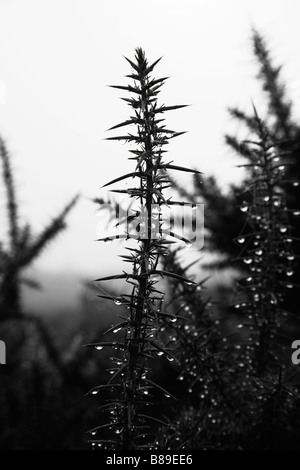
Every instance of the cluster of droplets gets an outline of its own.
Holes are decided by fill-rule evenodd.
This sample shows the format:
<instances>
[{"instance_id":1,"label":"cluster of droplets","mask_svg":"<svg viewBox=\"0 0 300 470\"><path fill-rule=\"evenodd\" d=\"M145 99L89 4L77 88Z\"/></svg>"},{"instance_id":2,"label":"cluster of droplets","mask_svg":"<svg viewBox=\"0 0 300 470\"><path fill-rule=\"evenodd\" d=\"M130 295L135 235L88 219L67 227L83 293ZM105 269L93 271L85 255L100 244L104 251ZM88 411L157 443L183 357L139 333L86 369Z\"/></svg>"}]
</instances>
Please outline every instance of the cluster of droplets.
<instances>
[{"instance_id":1,"label":"cluster of droplets","mask_svg":"<svg viewBox=\"0 0 300 470\"><path fill-rule=\"evenodd\" d=\"M225 430L234 420L237 414L233 407L225 406L224 396L231 397L232 389L227 385L235 383L235 373L234 369L226 367L227 345L226 333L222 329L222 322L215 315L212 308L212 303L204 301L202 292L204 288L203 284L190 286L175 280L172 283L172 291L176 300L170 303L177 316L177 322L165 321L164 330L168 331L166 346L172 344L177 358L176 366L179 370L177 378L180 389L184 390L185 401L190 398L193 405L193 418L191 417L190 429L195 429L200 432L197 445L201 444L205 446L208 438L217 438L220 428ZM187 431L184 424L186 419L186 406L172 438L172 448L177 449L184 441L187 446L194 445L195 433L189 434L191 439L187 441ZM178 261L177 253L172 252L166 261L166 268L182 276L186 276L186 271ZM206 434L202 433L206 429Z\"/></svg>"},{"instance_id":2,"label":"cluster of droplets","mask_svg":"<svg viewBox=\"0 0 300 470\"><path fill-rule=\"evenodd\" d=\"M296 210L291 211L287 208L285 190L285 178L287 166L276 146L271 143L266 129L257 117L259 123L258 127L259 141L254 143L253 157L256 161L252 168L252 179L248 184L240 209L245 214L247 223L245 231L236 238L236 243L241 246L241 258L244 275L238 282L238 293L234 307L238 321L236 325L236 329L242 329L241 334L244 342L246 337L249 344L247 348L243 347L244 362L263 369L269 363L277 357L273 350L277 332L281 327L282 306L287 290L293 288L293 277L296 258L293 249L293 241L291 221L291 215L295 217L300 216L300 211ZM299 183L292 181L293 186Z\"/></svg>"}]
</instances>

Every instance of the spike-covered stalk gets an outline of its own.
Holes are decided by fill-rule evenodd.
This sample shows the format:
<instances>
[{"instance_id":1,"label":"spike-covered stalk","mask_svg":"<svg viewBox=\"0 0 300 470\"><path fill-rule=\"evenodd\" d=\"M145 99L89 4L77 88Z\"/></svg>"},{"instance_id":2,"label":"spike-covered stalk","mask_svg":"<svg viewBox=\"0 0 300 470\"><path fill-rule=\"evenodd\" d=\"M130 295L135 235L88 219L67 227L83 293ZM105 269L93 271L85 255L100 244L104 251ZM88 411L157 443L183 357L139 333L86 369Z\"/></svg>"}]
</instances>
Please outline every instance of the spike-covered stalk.
<instances>
[{"instance_id":1,"label":"spike-covered stalk","mask_svg":"<svg viewBox=\"0 0 300 470\"><path fill-rule=\"evenodd\" d=\"M259 372L262 373L270 362L276 358L274 339L280 325L280 321L286 313L283 304L285 297L286 290L293 287L291 280L295 258L292 247L292 228L290 224L290 215L300 215L300 211L290 211L286 205L285 185L293 182L286 179L287 168L292 162L278 149L278 145L270 137L268 130L255 111L254 120L256 124L255 134L258 141L246 142L252 153L252 162L250 166L253 178L249 184L241 210L248 215L248 222L252 229L252 233L241 233L237 239L237 243L245 245L242 258L249 270L246 276L240 282L240 286L247 295L246 302L236 303L236 308L245 312L254 335L252 339L253 345L250 351L254 350L255 354L253 359Z\"/></svg>"},{"instance_id":2,"label":"spike-covered stalk","mask_svg":"<svg viewBox=\"0 0 300 470\"><path fill-rule=\"evenodd\" d=\"M154 386L170 398L171 394L147 377L150 370L149 360L153 358L154 353L170 355L171 351L164 350L158 339L159 316L165 314L160 310L164 299L164 294L155 288L159 278L177 275L160 269L159 264L160 255L167 253L169 243L164 234L162 212L162 206L173 203L163 196L163 191L171 185L166 170L171 169L194 172L193 170L179 167L163 162L164 147L170 139L180 134L167 129L162 123L163 119L158 119L159 114L184 106L178 105L169 107L157 105L157 95L167 78L152 79L150 74L160 59L149 66L142 49L136 49L135 62L128 60L134 72L128 76L134 80L134 86L113 86L134 94L131 98L123 98L134 111L134 115L128 120L111 128L110 130L129 125L136 125L136 135L129 134L107 139L136 143L136 149L131 151L131 159L137 162L135 172L117 178L106 185L120 181L130 177L139 179L139 185L125 190L114 190L119 193L127 193L137 204L135 215L128 215L125 222L126 226L123 235L118 234L100 240L107 241L117 238L134 239L138 241L138 248L128 248L132 254L123 258L132 264L132 272L100 279L98 281L124 278L128 282L134 285L130 296L123 295L114 300L119 305L125 305L128 313L123 322L115 327L113 331L123 330L124 338L122 342L100 343L92 345L99 349L106 345L118 349L121 357L113 358L117 367L112 370L113 375L108 384L91 390L91 394L96 394L104 387L114 390L114 396L104 407L112 414L112 419L104 428L108 427L113 434L113 438L92 440L92 444L109 448L137 449L151 445L151 439L147 432L147 420L152 418L141 412L145 406L149 405L150 392ZM100 433L103 426L91 430L92 435ZM136 231L132 231L131 223L135 223ZM184 278L179 278L185 282L192 282ZM170 236L177 236L171 232Z\"/></svg>"}]
</instances>

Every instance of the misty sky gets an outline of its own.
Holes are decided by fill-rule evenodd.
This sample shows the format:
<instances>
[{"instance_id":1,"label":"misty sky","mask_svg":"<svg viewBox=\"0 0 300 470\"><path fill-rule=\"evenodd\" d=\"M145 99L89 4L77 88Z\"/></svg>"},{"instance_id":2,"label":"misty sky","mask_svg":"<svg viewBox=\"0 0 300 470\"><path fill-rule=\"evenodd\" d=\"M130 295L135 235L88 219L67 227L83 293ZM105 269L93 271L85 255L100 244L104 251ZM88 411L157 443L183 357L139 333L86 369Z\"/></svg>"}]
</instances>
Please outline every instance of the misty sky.
<instances>
[{"instance_id":1,"label":"misty sky","mask_svg":"<svg viewBox=\"0 0 300 470\"><path fill-rule=\"evenodd\" d=\"M69 218L69 228L36 263L37 268L54 272L70 270L92 278L103 272L117 272L120 264L116 255L123 251L120 245L102 245L93 241L97 236L97 228L102 222L88 198L106 194L98 189L109 180L132 168L125 145L105 141L106 129L128 117L129 108L120 99L122 92L106 87L110 84L127 84L126 74L131 72L123 56L132 57L137 46L144 48L150 62L163 55L155 76L172 76L161 92L160 100L166 104L189 104L193 105L167 116L169 128L190 131L169 146L169 157L180 165L193 166L206 173L215 173L224 186L240 178L240 171L234 167L238 160L224 144L223 135L230 130L239 131L239 127L228 119L226 107L236 105L248 110L253 98L259 110L264 111L264 105L255 76L257 71L250 46L251 27L255 27L265 35L277 64L284 64L283 74L295 106L295 114L299 117L300 89L299 33L299 2L295 0L274 1L264 0L152 0L148 2L141 0L0 0L0 132L6 140L13 157L18 194L22 204L22 213L38 231L78 191L84 196ZM4 231L3 188L1 188L1 235Z\"/></svg>"}]
</instances>

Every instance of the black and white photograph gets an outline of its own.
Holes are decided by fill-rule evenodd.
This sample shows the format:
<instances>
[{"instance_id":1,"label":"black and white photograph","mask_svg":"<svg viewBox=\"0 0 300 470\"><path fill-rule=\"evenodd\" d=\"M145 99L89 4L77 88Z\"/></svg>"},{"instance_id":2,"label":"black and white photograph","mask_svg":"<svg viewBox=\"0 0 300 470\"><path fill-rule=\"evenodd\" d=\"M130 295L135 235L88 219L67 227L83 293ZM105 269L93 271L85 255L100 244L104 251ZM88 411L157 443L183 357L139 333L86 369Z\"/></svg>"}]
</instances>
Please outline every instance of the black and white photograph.
<instances>
[{"instance_id":1,"label":"black and white photograph","mask_svg":"<svg viewBox=\"0 0 300 470\"><path fill-rule=\"evenodd\" d=\"M140 469L164 465L200 465L200 451L231 450L300 450L300 128L300 4L295 0L109 0L0 0L0 450L72 450L97 451L99 466L123 465Z\"/></svg>"}]
</instances>

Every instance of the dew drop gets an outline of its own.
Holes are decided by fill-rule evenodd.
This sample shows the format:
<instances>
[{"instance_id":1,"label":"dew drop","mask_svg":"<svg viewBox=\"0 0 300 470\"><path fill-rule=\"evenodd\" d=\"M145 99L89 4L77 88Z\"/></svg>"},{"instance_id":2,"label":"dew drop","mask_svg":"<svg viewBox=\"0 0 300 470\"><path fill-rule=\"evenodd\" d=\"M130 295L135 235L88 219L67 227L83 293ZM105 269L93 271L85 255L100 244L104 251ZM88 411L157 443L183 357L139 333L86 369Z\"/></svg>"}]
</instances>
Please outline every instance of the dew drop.
<instances>
[{"instance_id":1,"label":"dew drop","mask_svg":"<svg viewBox=\"0 0 300 470\"><path fill-rule=\"evenodd\" d=\"M247 282L251 282L253 279L253 277L251 276L247 277L246 280Z\"/></svg>"},{"instance_id":2,"label":"dew drop","mask_svg":"<svg viewBox=\"0 0 300 470\"><path fill-rule=\"evenodd\" d=\"M253 262L252 258L246 258L242 261L246 264L251 264Z\"/></svg>"},{"instance_id":3,"label":"dew drop","mask_svg":"<svg viewBox=\"0 0 300 470\"><path fill-rule=\"evenodd\" d=\"M287 258L289 261L293 261L295 258L295 256L293 255L288 255Z\"/></svg>"},{"instance_id":4,"label":"dew drop","mask_svg":"<svg viewBox=\"0 0 300 470\"><path fill-rule=\"evenodd\" d=\"M296 187L298 187L300 183L296 181L294 183L293 181L293 186Z\"/></svg>"},{"instance_id":5,"label":"dew drop","mask_svg":"<svg viewBox=\"0 0 300 470\"><path fill-rule=\"evenodd\" d=\"M296 210L298 211L293 211L293 215L297 217L300 216L300 211Z\"/></svg>"},{"instance_id":6,"label":"dew drop","mask_svg":"<svg viewBox=\"0 0 300 470\"><path fill-rule=\"evenodd\" d=\"M122 301L121 301L117 299L116 300L115 298L114 303L118 306L122 305Z\"/></svg>"},{"instance_id":7,"label":"dew drop","mask_svg":"<svg viewBox=\"0 0 300 470\"><path fill-rule=\"evenodd\" d=\"M96 390L95 390L90 393L93 395L97 395L99 392Z\"/></svg>"},{"instance_id":8,"label":"dew drop","mask_svg":"<svg viewBox=\"0 0 300 470\"><path fill-rule=\"evenodd\" d=\"M161 356L165 353L162 351L158 351L157 354L159 356Z\"/></svg>"},{"instance_id":9,"label":"dew drop","mask_svg":"<svg viewBox=\"0 0 300 470\"><path fill-rule=\"evenodd\" d=\"M265 202L267 202L271 199L270 198L269 196L265 196L264 199Z\"/></svg>"},{"instance_id":10,"label":"dew drop","mask_svg":"<svg viewBox=\"0 0 300 470\"><path fill-rule=\"evenodd\" d=\"M121 329L122 328L117 328L113 330L113 332L114 334L118 333Z\"/></svg>"},{"instance_id":11,"label":"dew drop","mask_svg":"<svg viewBox=\"0 0 300 470\"><path fill-rule=\"evenodd\" d=\"M287 231L287 227L281 226L280 228L280 232L283 233L285 233Z\"/></svg>"},{"instance_id":12,"label":"dew drop","mask_svg":"<svg viewBox=\"0 0 300 470\"><path fill-rule=\"evenodd\" d=\"M290 277L291 276L295 273L294 272L293 270L288 270L287 272L286 270L286 275Z\"/></svg>"},{"instance_id":13,"label":"dew drop","mask_svg":"<svg viewBox=\"0 0 300 470\"><path fill-rule=\"evenodd\" d=\"M98 350L102 350L103 348L103 346L96 346L95 349Z\"/></svg>"},{"instance_id":14,"label":"dew drop","mask_svg":"<svg viewBox=\"0 0 300 470\"><path fill-rule=\"evenodd\" d=\"M189 286L193 285L193 282L192 282L189 281L185 283Z\"/></svg>"},{"instance_id":15,"label":"dew drop","mask_svg":"<svg viewBox=\"0 0 300 470\"><path fill-rule=\"evenodd\" d=\"M178 379L179 381L183 381L184 379L184 377L183 376L179 376Z\"/></svg>"},{"instance_id":16,"label":"dew drop","mask_svg":"<svg viewBox=\"0 0 300 470\"><path fill-rule=\"evenodd\" d=\"M242 324L238 324L237 327L238 328L240 329L243 328L244 325Z\"/></svg>"},{"instance_id":17,"label":"dew drop","mask_svg":"<svg viewBox=\"0 0 300 470\"><path fill-rule=\"evenodd\" d=\"M248 210L248 206L246 205L244 205L240 207L240 210L243 212L247 212Z\"/></svg>"},{"instance_id":18,"label":"dew drop","mask_svg":"<svg viewBox=\"0 0 300 470\"><path fill-rule=\"evenodd\" d=\"M167 359L169 362L173 362L174 360L174 358L172 357L167 357Z\"/></svg>"},{"instance_id":19,"label":"dew drop","mask_svg":"<svg viewBox=\"0 0 300 470\"><path fill-rule=\"evenodd\" d=\"M285 170L285 165L281 165L280 167L279 165L279 170L281 171Z\"/></svg>"},{"instance_id":20,"label":"dew drop","mask_svg":"<svg viewBox=\"0 0 300 470\"><path fill-rule=\"evenodd\" d=\"M237 241L239 244L243 244L245 242L245 238L243 237L239 237L237 240Z\"/></svg>"},{"instance_id":21,"label":"dew drop","mask_svg":"<svg viewBox=\"0 0 300 470\"><path fill-rule=\"evenodd\" d=\"M256 255L261 256L263 252L263 250L259 249L260 250L256 250L255 253Z\"/></svg>"},{"instance_id":22,"label":"dew drop","mask_svg":"<svg viewBox=\"0 0 300 470\"><path fill-rule=\"evenodd\" d=\"M166 398L170 398L170 395L167 393L164 394Z\"/></svg>"},{"instance_id":23,"label":"dew drop","mask_svg":"<svg viewBox=\"0 0 300 470\"><path fill-rule=\"evenodd\" d=\"M171 318L170 320L173 324L174 323L177 321L177 318L173 317L175 318Z\"/></svg>"},{"instance_id":24,"label":"dew drop","mask_svg":"<svg viewBox=\"0 0 300 470\"><path fill-rule=\"evenodd\" d=\"M192 210L195 211L197 210L197 204L192 204Z\"/></svg>"}]
</instances>

